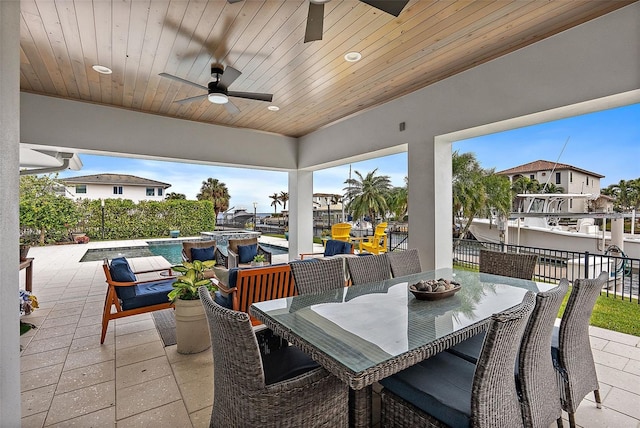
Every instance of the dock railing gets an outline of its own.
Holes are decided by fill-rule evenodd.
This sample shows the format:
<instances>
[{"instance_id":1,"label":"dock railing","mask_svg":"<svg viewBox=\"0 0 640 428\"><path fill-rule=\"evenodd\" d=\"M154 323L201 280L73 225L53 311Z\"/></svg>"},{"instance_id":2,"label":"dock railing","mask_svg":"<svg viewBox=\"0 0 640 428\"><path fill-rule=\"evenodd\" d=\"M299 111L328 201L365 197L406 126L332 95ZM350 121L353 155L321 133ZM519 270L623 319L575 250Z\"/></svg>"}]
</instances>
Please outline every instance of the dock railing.
<instances>
[{"instance_id":1,"label":"dock railing","mask_svg":"<svg viewBox=\"0 0 640 428\"><path fill-rule=\"evenodd\" d=\"M479 257L480 249L509 252L534 254L538 255L538 262L534 275L535 281L556 282L565 277L571 281L580 278L594 278L604 271L609 272L609 281L602 293L612 297L631 301L638 300L640 260L626 257L614 252L607 254L601 254L521 246L507 244L484 242L462 239L459 244L454 254L454 265L476 269L479 265Z\"/></svg>"}]
</instances>

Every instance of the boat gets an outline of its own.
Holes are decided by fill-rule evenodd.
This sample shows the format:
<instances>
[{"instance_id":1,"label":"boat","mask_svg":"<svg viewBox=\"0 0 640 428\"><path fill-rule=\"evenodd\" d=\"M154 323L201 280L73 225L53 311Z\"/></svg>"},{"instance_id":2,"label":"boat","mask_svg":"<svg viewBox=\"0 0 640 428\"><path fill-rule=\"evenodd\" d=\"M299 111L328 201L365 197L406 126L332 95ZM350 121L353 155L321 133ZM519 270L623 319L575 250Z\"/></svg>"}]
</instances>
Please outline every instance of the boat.
<instances>
[{"instance_id":1,"label":"boat","mask_svg":"<svg viewBox=\"0 0 640 428\"><path fill-rule=\"evenodd\" d=\"M575 199L592 200L596 198L590 194L569 194L556 193L552 194L518 194L518 211L510 213L508 220L499 220L494 217L489 219L473 219L469 231L478 241L499 243L504 242L512 245L580 252L589 252L593 254L605 254L612 245L619 247L626 257L640 259L640 235L621 234L612 240L611 232L602 232L595 222L596 218L602 219L605 223L607 219L629 217L625 214L606 212L572 213L567 211L567 202Z\"/></svg>"},{"instance_id":2,"label":"boat","mask_svg":"<svg viewBox=\"0 0 640 428\"><path fill-rule=\"evenodd\" d=\"M222 214L222 219L224 224L236 224L243 225L248 222L252 222L254 218L254 213L248 213L245 208L237 208L233 207Z\"/></svg>"}]
</instances>

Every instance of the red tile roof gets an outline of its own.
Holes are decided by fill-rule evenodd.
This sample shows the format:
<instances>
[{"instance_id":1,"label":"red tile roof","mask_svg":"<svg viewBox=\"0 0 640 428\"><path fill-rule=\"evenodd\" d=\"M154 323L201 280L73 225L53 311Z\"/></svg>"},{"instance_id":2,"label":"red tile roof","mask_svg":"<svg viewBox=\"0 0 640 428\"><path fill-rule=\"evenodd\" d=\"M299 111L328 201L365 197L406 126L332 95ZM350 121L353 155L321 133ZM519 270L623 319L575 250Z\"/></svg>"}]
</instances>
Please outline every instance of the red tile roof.
<instances>
[{"instance_id":1,"label":"red tile roof","mask_svg":"<svg viewBox=\"0 0 640 428\"><path fill-rule=\"evenodd\" d=\"M556 171L563 170L571 170L583 173L598 178L603 178L606 176L566 164L558 163L542 160L538 160L502 171L497 172L497 174L504 175L513 175L537 172L540 171L549 171L554 170L554 165Z\"/></svg>"}]
</instances>

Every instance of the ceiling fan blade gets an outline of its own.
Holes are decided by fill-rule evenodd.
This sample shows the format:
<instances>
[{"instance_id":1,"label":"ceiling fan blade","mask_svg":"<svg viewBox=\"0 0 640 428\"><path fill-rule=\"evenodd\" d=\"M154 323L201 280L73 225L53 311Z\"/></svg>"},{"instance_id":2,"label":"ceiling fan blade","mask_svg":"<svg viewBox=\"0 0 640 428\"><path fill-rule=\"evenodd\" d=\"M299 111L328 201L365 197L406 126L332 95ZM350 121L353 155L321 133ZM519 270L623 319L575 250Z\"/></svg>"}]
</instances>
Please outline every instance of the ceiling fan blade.
<instances>
[{"instance_id":1,"label":"ceiling fan blade","mask_svg":"<svg viewBox=\"0 0 640 428\"><path fill-rule=\"evenodd\" d=\"M208 88L199 84L181 78L167 73L163 73L158 74L161 76L167 78L186 84L202 89L206 90L207 92Z\"/></svg>"},{"instance_id":2,"label":"ceiling fan blade","mask_svg":"<svg viewBox=\"0 0 640 428\"><path fill-rule=\"evenodd\" d=\"M242 98L255 100L271 102L273 98L272 94L259 93L245 92L232 91L228 91L227 94L229 96Z\"/></svg>"},{"instance_id":3,"label":"ceiling fan blade","mask_svg":"<svg viewBox=\"0 0 640 428\"><path fill-rule=\"evenodd\" d=\"M222 87L223 89L227 89L242 73L238 70L230 66L225 67L221 78L218 84L218 87Z\"/></svg>"},{"instance_id":4,"label":"ceiling fan blade","mask_svg":"<svg viewBox=\"0 0 640 428\"><path fill-rule=\"evenodd\" d=\"M240 113L240 111L236 105L234 104L229 100L228 102L224 104L225 108L226 108L227 112L234 115Z\"/></svg>"},{"instance_id":5,"label":"ceiling fan blade","mask_svg":"<svg viewBox=\"0 0 640 428\"><path fill-rule=\"evenodd\" d=\"M190 103L190 102L202 100L207 98L208 94L202 94L204 95L200 95L178 100L173 101L176 103L183 104Z\"/></svg>"},{"instance_id":6,"label":"ceiling fan blade","mask_svg":"<svg viewBox=\"0 0 640 428\"><path fill-rule=\"evenodd\" d=\"M324 4L320 4L311 2L309 4L308 15L304 40L305 43L312 41L322 40L323 30L324 8Z\"/></svg>"},{"instance_id":7,"label":"ceiling fan blade","mask_svg":"<svg viewBox=\"0 0 640 428\"><path fill-rule=\"evenodd\" d=\"M409 1L410 0L359 0L371 6L382 11L397 17Z\"/></svg>"}]
</instances>

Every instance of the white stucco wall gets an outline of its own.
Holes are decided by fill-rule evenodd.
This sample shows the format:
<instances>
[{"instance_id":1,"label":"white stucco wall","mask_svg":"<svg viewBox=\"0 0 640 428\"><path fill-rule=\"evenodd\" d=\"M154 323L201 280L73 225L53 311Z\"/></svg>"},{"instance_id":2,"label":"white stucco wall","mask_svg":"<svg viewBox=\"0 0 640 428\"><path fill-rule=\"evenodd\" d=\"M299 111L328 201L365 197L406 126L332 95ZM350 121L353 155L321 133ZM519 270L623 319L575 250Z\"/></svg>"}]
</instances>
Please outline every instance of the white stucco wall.
<instances>
[{"instance_id":1,"label":"white stucco wall","mask_svg":"<svg viewBox=\"0 0 640 428\"><path fill-rule=\"evenodd\" d=\"M19 124L19 82L20 73L19 52L19 1L0 1L0 184L0 252L0 279L2 298L0 298L0 426L19 427L21 418L19 317L17 303L19 288L18 268L19 262Z\"/></svg>"},{"instance_id":2,"label":"white stucco wall","mask_svg":"<svg viewBox=\"0 0 640 428\"><path fill-rule=\"evenodd\" d=\"M86 184L86 193L76 193L76 185L67 186L65 195L71 199L88 199L92 200L103 199L127 199L131 200L135 203L142 201L163 201L168 190L161 187L153 186L144 186L116 185L122 187L122 194L114 194L113 188L115 185L109 184ZM154 188L154 196L147 196L146 191L147 188ZM158 190L162 190L162 195L158 195Z\"/></svg>"}]
</instances>

